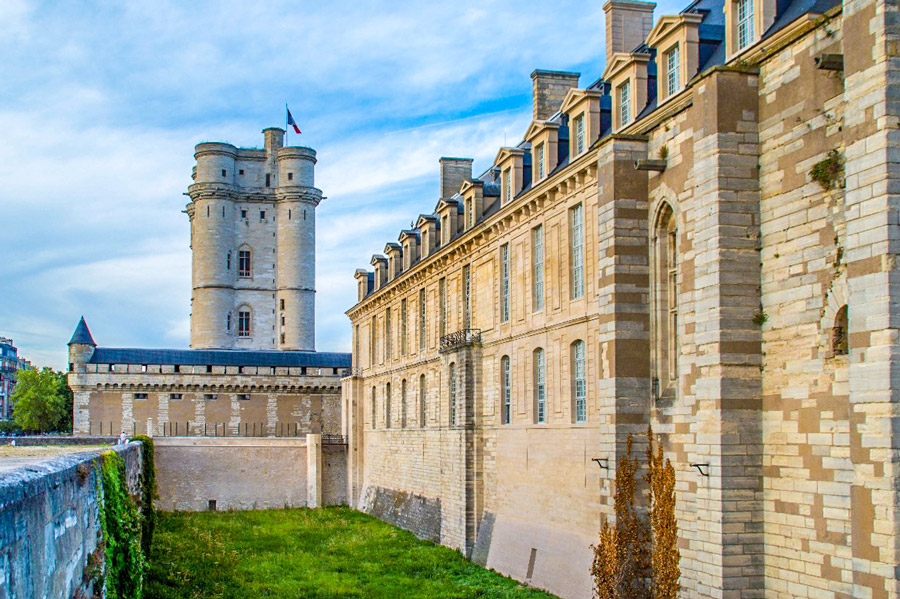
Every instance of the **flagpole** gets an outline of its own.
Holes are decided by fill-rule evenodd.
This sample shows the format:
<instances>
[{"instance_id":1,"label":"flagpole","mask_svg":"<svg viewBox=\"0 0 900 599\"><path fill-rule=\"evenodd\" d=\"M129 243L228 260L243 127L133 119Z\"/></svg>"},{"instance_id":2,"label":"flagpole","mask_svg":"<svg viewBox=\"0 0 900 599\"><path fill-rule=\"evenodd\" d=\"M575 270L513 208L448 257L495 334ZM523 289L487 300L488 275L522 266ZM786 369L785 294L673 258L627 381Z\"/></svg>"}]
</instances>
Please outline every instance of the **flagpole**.
<instances>
[{"instance_id":1,"label":"flagpole","mask_svg":"<svg viewBox=\"0 0 900 599\"><path fill-rule=\"evenodd\" d=\"M285 123L285 144L286 148L289 144L288 143L288 119L287 114L289 109L287 103L286 104Z\"/></svg>"}]
</instances>

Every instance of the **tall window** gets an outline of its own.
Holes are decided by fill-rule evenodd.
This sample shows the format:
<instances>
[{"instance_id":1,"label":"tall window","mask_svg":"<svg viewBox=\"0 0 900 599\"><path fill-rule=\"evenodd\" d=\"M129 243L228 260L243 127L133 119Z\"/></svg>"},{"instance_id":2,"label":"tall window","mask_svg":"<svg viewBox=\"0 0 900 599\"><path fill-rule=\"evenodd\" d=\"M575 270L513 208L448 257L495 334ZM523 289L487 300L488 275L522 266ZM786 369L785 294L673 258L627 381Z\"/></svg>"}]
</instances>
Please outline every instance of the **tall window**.
<instances>
[{"instance_id":1,"label":"tall window","mask_svg":"<svg viewBox=\"0 0 900 599\"><path fill-rule=\"evenodd\" d=\"M419 332L418 330L419 338L419 350L424 352L426 345L426 297L425 290L423 287L419 292Z\"/></svg>"},{"instance_id":2,"label":"tall window","mask_svg":"<svg viewBox=\"0 0 900 599\"><path fill-rule=\"evenodd\" d=\"M400 333L401 337L400 344L400 349L401 355L408 355L407 322L407 301L405 298L401 300L401 328Z\"/></svg>"},{"instance_id":3,"label":"tall window","mask_svg":"<svg viewBox=\"0 0 900 599\"><path fill-rule=\"evenodd\" d=\"M250 250L239 250L239 254L238 277L251 277L251 254Z\"/></svg>"},{"instance_id":4,"label":"tall window","mask_svg":"<svg viewBox=\"0 0 900 599\"><path fill-rule=\"evenodd\" d=\"M832 351L833 355L846 355L849 353L848 332L848 305L843 305L837 312L835 316L834 325L832 331Z\"/></svg>"},{"instance_id":5,"label":"tall window","mask_svg":"<svg viewBox=\"0 0 900 599\"><path fill-rule=\"evenodd\" d=\"M354 329L355 333L354 338L354 353L352 357L353 365L356 369L360 369L360 326L361 325L357 324Z\"/></svg>"},{"instance_id":6,"label":"tall window","mask_svg":"<svg viewBox=\"0 0 900 599\"><path fill-rule=\"evenodd\" d=\"M501 246L500 250L501 266L501 322L507 322L510 318L510 272L509 245L508 243Z\"/></svg>"},{"instance_id":7,"label":"tall window","mask_svg":"<svg viewBox=\"0 0 900 599\"><path fill-rule=\"evenodd\" d=\"M678 374L678 355L679 351L678 334L677 232L676 221L671 208L667 203L660 211L654 233L655 273L654 313L655 343L655 379L654 384L660 397L665 396L674 396Z\"/></svg>"},{"instance_id":8,"label":"tall window","mask_svg":"<svg viewBox=\"0 0 900 599\"><path fill-rule=\"evenodd\" d=\"M584 114L582 113L574 119L575 145L575 153L580 154L585 151L585 131Z\"/></svg>"},{"instance_id":9,"label":"tall window","mask_svg":"<svg viewBox=\"0 0 900 599\"><path fill-rule=\"evenodd\" d=\"M619 126L623 127L629 123L631 118L630 99L630 80L626 80L618 89L619 103Z\"/></svg>"},{"instance_id":10,"label":"tall window","mask_svg":"<svg viewBox=\"0 0 900 599\"><path fill-rule=\"evenodd\" d=\"M536 423L546 423L546 413L545 409L546 403L545 366L545 354L543 348L539 348L534 351L534 382L535 406L534 417Z\"/></svg>"},{"instance_id":11,"label":"tall window","mask_svg":"<svg viewBox=\"0 0 900 599\"><path fill-rule=\"evenodd\" d=\"M471 272L470 265L464 265L462 274L463 280L463 293L464 315L464 329L470 329L471 327L472 304L471 287Z\"/></svg>"},{"instance_id":12,"label":"tall window","mask_svg":"<svg viewBox=\"0 0 900 599\"><path fill-rule=\"evenodd\" d=\"M679 47L676 43L666 54L666 68L667 94L669 97L679 91L680 86Z\"/></svg>"},{"instance_id":13,"label":"tall window","mask_svg":"<svg viewBox=\"0 0 900 599\"><path fill-rule=\"evenodd\" d=\"M537 312L542 310L544 306L544 268L543 245L543 227L540 225L532 230L532 252L533 300L533 311Z\"/></svg>"},{"instance_id":14,"label":"tall window","mask_svg":"<svg viewBox=\"0 0 900 599\"><path fill-rule=\"evenodd\" d=\"M451 426L456 424L457 416L457 392L456 369L455 363L451 363L449 366L448 378L449 386L449 422Z\"/></svg>"},{"instance_id":15,"label":"tall window","mask_svg":"<svg viewBox=\"0 0 900 599\"><path fill-rule=\"evenodd\" d=\"M584 293L584 264L583 231L583 208L580 203L570 211L571 274L571 290L573 299L581 298Z\"/></svg>"},{"instance_id":16,"label":"tall window","mask_svg":"<svg viewBox=\"0 0 900 599\"><path fill-rule=\"evenodd\" d=\"M585 343L578 339L572 346L573 381L572 381L574 400L574 418L576 423L582 423L586 421L586 383L585 350Z\"/></svg>"},{"instance_id":17,"label":"tall window","mask_svg":"<svg viewBox=\"0 0 900 599\"><path fill-rule=\"evenodd\" d=\"M504 170L504 204L509 203L512 198L512 191L511 168Z\"/></svg>"},{"instance_id":18,"label":"tall window","mask_svg":"<svg viewBox=\"0 0 900 599\"><path fill-rule=\"evenodd\" d=\"M391 314L389 306L385 311L384 341L385 353L385 357L388 362L392 359L392 337Z\"/></svg>"},{"instance_id":19,"label":"tall window","mask_svg":"<svg viewBox=\"0 0 900 599\"><path fill-rule=\"evenodd\" d=\"M370 398L371 406L371 428L374 429L376 428L377 418L376 393L376 389L374 385L371 389L371 394Z\"/></svg>"},{"instance_id":20,"label":"tall window","mask_svg":"<svg viewBox=\"0 0 900 599\"><path fill-rule=\"evenodd\" d=\"M537 146L537 179L539 180L544 178L545 174L545 145L542 143Z\"/></svg>"},{"instance_id":21,"label":"tall window","mask_svg":"<svg viewBox=\"0 0 900 599\"><path fill-rule=\"evenodd\" d=\"M369 331L369 362L370 366L375 366L377 359L376 353L377 343L377 321L376 316L372 316Z\"/></svg>"},{"instance_id":22,"label":"tall window","mask_svg":"<svg viewBox=\"0 0 900 599\"><path fill-rule=\"evenodd\" d=\"M467 224L467 228L473 227L475 223L474 208L474 198L466 202Z\"/></svg>"},{"instance_id":23,"label":"tall window","mask_svg":"<svg viewBox=\"0 0 900 599\"><path fill-rule=\"evenodd\" d=\"M508 355L501 358L501 424L510 424L511 420L511 376L510 359Z\"/></svg>"},{"instance_id":24,"label":"tall window","mask_svg":"<svg viewBox=\"0 0 900 599\"><path fill-rule=\"evenodd\" d=\"M391 428L391 385L388 381L385 386L385 428Z\"/></svg>"},{"instance_id":25,"label":"tall window","mask_svg":"<svg viewBox=\"0 0 900 599\"><path fill-rule=\"evenodd\" d=\"M424 428L426 425L426 418L427 410L426 397L427 393L426 386L426 379L425 374L421 374L419 378L419 426Z\"/></svg>"},{"instance_id":26,"label":"tall window","mask_svg":"<svg viewBox=\"0 0 900 599\"><path fill-rule=\"evenodd\" d=\"M251 316L249 310L240 310L238 314L238 337L250 337L251 333Z\"/></svg>"},{"instance_id":27,"label":"tall window","mask_svg":"<svg viewBox=\"0 0 900 599\"><path fill-rule=\"evenodd\" d=\"M447 318L446 320L447 306L447 294L446 279L442 277L439 281L439 326L440 336L443 337L446 333L446 326Z\"/></svg>"},{"instance_id":28,"label":"tall window","mask_svg":"<svg viewBox=\"0 0 900 599\"><path fill-rule=\"evenodd\" d=\"M406 428L407 424L407 382L405 378L401 382L401 394L400 417L400 428Z\"/></svg>"},{"instance_id":29,"label":"tall window","mask_svg":"<svg viewBox=\"0 0 900 599\"><path fill-rule=\"evenodd\" d=\"M748 46L752 43L754 36L754 0L738 0L737 7L737 19L738 49L740 50Z\"/></svg>"}]
</instances>

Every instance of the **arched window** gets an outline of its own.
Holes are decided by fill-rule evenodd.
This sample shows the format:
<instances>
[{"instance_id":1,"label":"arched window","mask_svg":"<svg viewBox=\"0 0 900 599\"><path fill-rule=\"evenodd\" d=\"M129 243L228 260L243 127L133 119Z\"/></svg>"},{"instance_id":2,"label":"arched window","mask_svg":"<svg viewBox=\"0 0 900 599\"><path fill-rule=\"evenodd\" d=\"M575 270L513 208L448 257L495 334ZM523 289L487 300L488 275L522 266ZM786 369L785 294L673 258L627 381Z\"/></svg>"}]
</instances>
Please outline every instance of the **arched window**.
<instances>
[{"instance_id":1,"label":"arched window","mask_svg":"<svg viewBox=\"0 0 900 599\"><path fill-rule=\"evenodd\" d=\"M501 420L501 424L510 424L511 420L511 383L510 360L509 356L504 355L501 359L500 363L501 379L501 404L500 408Z\"/></svg>"},{"instance_id":2,"label":"arched window","mask_svg":"<svg viewBox=\"0 0 900 599\"><path fill-rule=\"evenodd\" d=\"M449 366L448 376L449 392L449 424L452 426L456 424L457 416L457 392L456 369L455 363L451 363Z\"/></svg>"},{"instance_id":3,"label":"arched window","mask_svg":"<svg viewBox=\"0 0 900 599\"><path fill-rule=\"evenodd\" d=\"M832 351L833 355L846 355L849 353L848 334L848 305L843 305L838 310L835 316L834 325L832 329Z\"/></svg>"},{"instance_id":4,"label":"arched window","mask_svg":"<svg viewBox=\"0 0 900 599\"><path fill-rule=\"evenodd\" d=\"M426 401L426 379L425 374L421 374L419 378L419 426L423 428L426 426L426 410L427 406Z\"/></svg>"},{"instance_id":5,"label":"arched window","mask_svg":"<svg viewBox=\"0 0 900 599\"><path fill-rule=\"evenodd\" d=\"M240 249L238 253L238 277L247 278L251 277L252 269L252 250L248 247L245 246Z\"/></svg>"},{"instance_id":6,"label":"arched window","mask_svg":"<svg viewBox=\"0 0 900 599\"><path fill-rule=\"evenodd\" d=\"M586 374L585 343L581 340L577 340L571 345L572 363L572 367L571 371L572 377L573 407L574 417L575 423L581 423L586 422Z\"/></svg>"},{"instance_id":7,"label":"arched window","mask_svg":"<svg viewBox=\"0 0 900 599\"><path fill-rule=\"evenodd\" d=\"M407 424L407 382L405 378L401 382L401 394L400 417L400 428L406 428Z\"/></svg>"},{"instance_id":8,"label":"arched window","mask_svg":"<svg viewBox=\"0 0 900 599\"><path fill-rule=\"evenodd\" d=\"M374 385L371 389L371 399L370 397L371 405L371 428L374 429L376 428L377 415L376 398L376 389Z\"/></svg>"},{"instance_id":9,"label":"arched window","mask_svg":"<svg viewBox=\"0 0 900 599\"><path fill-rule=\"evenodd\" d=\"M391 428L391 385L388 381L385 386L385 428Z\"/></svg>"},{"instance_id":10,"label":"arched window","mask_svg":"<svg viewBox=\"0 0 900 599\"><path fill-rule=\"evenodd\" d=\"M653 295L654 359L654 385L656 397L674 397L677 389L679 344L678 332L677 229L673 209L665 203L659 211L653 234L653 249L654 283Z\"/></svg>"},{"instance_id":11,"label":"arched window","mask_svg":"<svg viewBox=\"0 0 900 599\"><path fill-rule=\"evenodd\" d=\"M238 314L238 337L250 337L252 332L251 323L251 313L249 307L240 307Z\"/></svg>"},{"instance_id":12,"label":"arched window","mask_svg":"<svg viewBox=\"0 0 900 599\"><path fill-rule=\"evenodd\" d=\"M546 423L546 404L545 363L545 352L541 347L534 351L534 419L536 423Z\"/></svg>"}]
</instances>

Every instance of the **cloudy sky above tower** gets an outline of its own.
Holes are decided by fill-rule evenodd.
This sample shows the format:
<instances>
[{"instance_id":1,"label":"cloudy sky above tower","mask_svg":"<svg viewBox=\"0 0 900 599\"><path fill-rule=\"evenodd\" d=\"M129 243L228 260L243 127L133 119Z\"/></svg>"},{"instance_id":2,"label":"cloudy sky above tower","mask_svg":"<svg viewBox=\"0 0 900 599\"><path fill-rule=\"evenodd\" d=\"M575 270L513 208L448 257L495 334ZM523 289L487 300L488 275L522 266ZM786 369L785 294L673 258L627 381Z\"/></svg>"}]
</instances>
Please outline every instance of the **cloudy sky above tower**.
<instances>
[{"instance_id":1,"label":"cloudy sky above tower","mask_svg":"<svg viewBox=\"0 0 900 599\"><path fill-rule=\"evenodd\" d=\"M38 2L1 0L0 5L0 228L0 336L13 337L23 356L40 365L65 368L67 341L83 313L99 345L127 347L187 347L189 342L190 286L189 226L184 210L196 142L225 141L241 146L262 146L262 128L283 125L286 102L304 132L288 141L318 150L317 185L327 197L317 211L317 350L349 352L351 333L344 311L356 301L354 268L362 267L420 213L432 210L438 197L438 157L472 156L477 174L487 168L501 145L519 142L531 118L531 72L537 68L581 72L581 87L598 79L605 65L602 0L559 0L552 8L538 1L352 2ZM686 2L660 2L656 15L677 12Z\"/></svg>"}]
</instances>

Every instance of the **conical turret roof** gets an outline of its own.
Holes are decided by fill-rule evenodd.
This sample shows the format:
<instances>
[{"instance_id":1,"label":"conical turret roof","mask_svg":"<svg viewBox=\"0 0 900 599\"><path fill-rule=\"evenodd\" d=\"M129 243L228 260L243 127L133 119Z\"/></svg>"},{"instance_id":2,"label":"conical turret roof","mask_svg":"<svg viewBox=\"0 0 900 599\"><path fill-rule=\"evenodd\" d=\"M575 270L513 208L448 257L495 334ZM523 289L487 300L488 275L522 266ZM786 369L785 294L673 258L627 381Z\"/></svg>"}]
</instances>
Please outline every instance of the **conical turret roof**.
<instances>
[{"instance_id":1,"label":"conical turret roof","mask_svg":"<svg viewBox=\"0 0 900 599\"><path fill-rule=\"evenodd\" d=\"M83 316L82 316L78 324L68 345L77 344L84 344L96 347L96 343L93 339L88 327Z\"/></svg>"}]
</instances>

